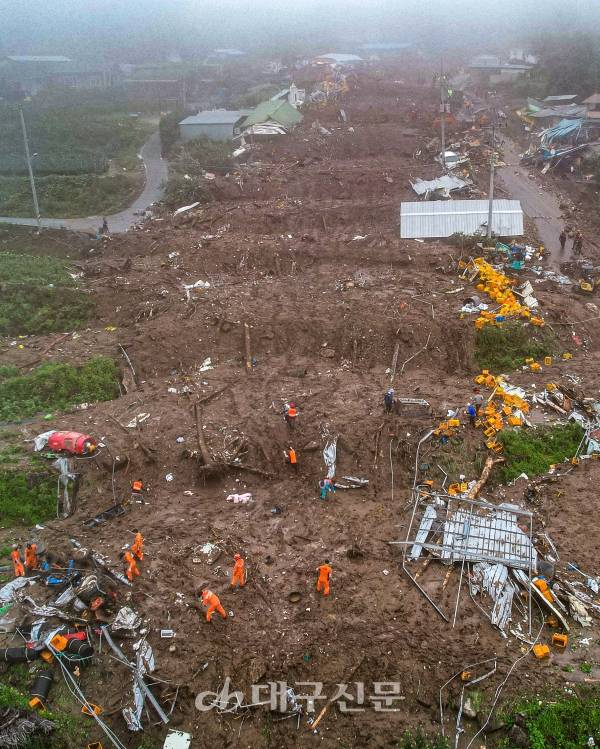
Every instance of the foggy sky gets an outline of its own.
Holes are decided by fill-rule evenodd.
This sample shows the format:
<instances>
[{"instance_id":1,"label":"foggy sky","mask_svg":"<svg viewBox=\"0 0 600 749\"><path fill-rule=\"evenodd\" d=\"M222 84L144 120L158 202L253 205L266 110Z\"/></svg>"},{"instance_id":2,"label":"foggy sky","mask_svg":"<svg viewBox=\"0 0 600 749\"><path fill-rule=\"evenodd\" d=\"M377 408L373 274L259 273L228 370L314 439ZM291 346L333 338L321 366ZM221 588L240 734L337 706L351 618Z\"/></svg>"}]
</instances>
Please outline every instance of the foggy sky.
<instances>
[{"instance_id":1,"label":"foggy sky","mask_svg":"<svg viewBox=\"0 0 600 749\"><path fill-rule=\"evenodd\" d=\"M158 59L169 52L179 52L186 55L202 54L213 47L234 46L250 51L333 44L342 52L344 44L374 41L411 41L430 47L472 45L476 48L514 45L528 36L544 31L598 31L600 27L600 0L296 0L117 0L0 0L0 54L64 54L80 57L118 57L117 61Z\"/></svg>"}]
</instances>

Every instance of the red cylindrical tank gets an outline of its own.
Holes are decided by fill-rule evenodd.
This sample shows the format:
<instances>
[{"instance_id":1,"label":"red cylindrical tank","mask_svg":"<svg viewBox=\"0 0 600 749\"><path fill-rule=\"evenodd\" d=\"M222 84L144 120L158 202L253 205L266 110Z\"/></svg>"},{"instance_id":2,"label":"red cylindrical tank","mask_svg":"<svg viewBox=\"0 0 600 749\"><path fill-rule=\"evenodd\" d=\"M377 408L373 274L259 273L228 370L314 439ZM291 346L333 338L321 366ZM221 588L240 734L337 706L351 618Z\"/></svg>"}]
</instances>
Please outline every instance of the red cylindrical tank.
<instances>
[{"instance_id":1,"label":"red cylindrical tank","mask_svg":"<svg viewBox=\"0 0 600 749\"><path fill-rule=\"evenodd\" d=\"M93 437L76 432L56 431L48 438L48 446L51 450L59 452L67 452L71 454L84 456L89 455L95 452L98 446L97 442Z\"/></svg>"}]
</instances>

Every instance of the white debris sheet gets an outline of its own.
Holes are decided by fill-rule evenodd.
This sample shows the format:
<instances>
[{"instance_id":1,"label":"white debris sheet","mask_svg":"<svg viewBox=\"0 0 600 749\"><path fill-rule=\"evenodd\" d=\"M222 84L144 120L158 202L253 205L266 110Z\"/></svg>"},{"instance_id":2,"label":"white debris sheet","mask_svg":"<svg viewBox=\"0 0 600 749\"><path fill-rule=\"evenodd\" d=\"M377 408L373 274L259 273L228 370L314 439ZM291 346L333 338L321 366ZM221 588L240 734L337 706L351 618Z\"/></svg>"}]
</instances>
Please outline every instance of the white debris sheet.
<instances>
[{"instance_id":1,"label":"white debris sheet","mask_svg":"<svg viewBox=\"0 0 600 749\"><path fill-rule=\"evenodd\" d=\"M337 435L327 443L323 451L323 458L327 468L327 478L331 479L335 476L336 460L336 455Z\"/></svg>"},{"instance_id":2,"label":"white debris sheet","mask_svg":"<svg viewBox=\"0 0 600 749\"><path fill-rule=\"evenodd\" d=\"M42 450L46 447L48 441L51 435L55 433L56 430L51 430L40 434L34 438L34 451L38 452Z\"/></svg>"},{"instance_id":3,"label":"white debris sheet","mask_svg":"<svg viewBox=\"0 0 600 749\"><path fill-rule=\"evenodd\" d=\"M193 202L195 203L178 208L173 214L173 216L176 216L183 213L193 209L200 205L200 202Z\"/></svg>"},{"instance_id":4,"label":"white debris sheet","mask_svg":"<svg viewBox=\"0 0 600 749\"><path fill-rule=\"evenodd\" d=\"M24 577L17 577L0 588L0 602L3 603L13 600L16 596L15 595L17 590L30 584L32 581Z\"/></svg>"},{"instance_id":5,"label":"white debris sheet","mask_svg":"<svg viewBox=\"0 0 600 749\"><path fill-rule=\"evenodd\" d=\"M513 568L526 570L535 569L536 552L528 535L521 530L517 524L517 515L510 510L519 510L514 505L502 504L485 515L464 509L460 509L448 515L444 527L441 557L442 561L486 561L492 563L503 563Z\"/></svg>"},{"instance_id":6,"label":"white debris sheet","mask_svg":"<svg viewBox=\"0 0 600 749\"><path fill-rule=\"evenodd\" d=\"M449 197L451 191L463 189L472 183L451 175L445 175L441 177L433 180L427 180L417 179L413 182L411 182L411 186L417 195L421 196L431 192L441 190L444 197Z\"/></svg>"},{"instance_id":7,"label":"white debris sheet","mask_svg":"<svg viewBox=\"0 0 600 749\"><path fill-rule=\"evenodd\" d=\"M412 561L418 559L422 552L423 546L431 530L432 525L437 516L436 510L433 505L428 505L425 510L416 537L415 543L412 547L408 557Z\"/></svg>"},{"instance_id":8,"label":"white debris sheet","mask_svg":"<svg viewBox=\"0 0 600 749\"><path fill-rule=\"evenodd\" d=\"M201 289L206 289L210 288L210 282L199 280L194 283L190 284L183 284L183 287L186 293L186 300L189 301L191 300L191 294L192 290L200 288Z\"/></svg>"},{"instance_id":9,"label":"white debris sheet","mask_svg":"<svg viewBox=\"0 0 600 749\"><path fill-rule=\"evenodd\" d=\"M495 602L490 615L491 622L501 630L506 631L511 619L512 603L514 594L518 589L515 583L510 579L508 567L502 564L490 564L483 562L479 562L473 565L470 581L471 595L485 591Z\"/></svg>"}]
</instances>

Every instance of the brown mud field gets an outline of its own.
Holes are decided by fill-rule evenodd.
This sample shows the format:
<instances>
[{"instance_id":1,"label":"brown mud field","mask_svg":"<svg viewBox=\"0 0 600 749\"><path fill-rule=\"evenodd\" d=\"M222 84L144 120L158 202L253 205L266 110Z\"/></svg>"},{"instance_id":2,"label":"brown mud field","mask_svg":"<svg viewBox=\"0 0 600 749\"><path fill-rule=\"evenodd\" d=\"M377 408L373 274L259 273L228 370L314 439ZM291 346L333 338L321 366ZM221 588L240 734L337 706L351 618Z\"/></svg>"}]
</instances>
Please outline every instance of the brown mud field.
<instances>
[{"instance_id":1,"label":"brown mud field","mask_svg":"<svg viewBox=\"0 0 600 749\"><path fill-rule=\"evenodd\" d=\"M141 575L131 589L115 584L118 602L139 612L157 663L155 693L167 711L178 688L169 726L192 733L194 745L257 747L383 747L396 745L405 730L439 731L439 687L469 664L497 657L498 672L481 685L485 705L491 706L495 690L518 659L501 699L563 687L578 676L561 670L567 654L538 662L517 637L503 638L466 594L462 597L455 627L442 619L401 570L402 547L389 542L404 539L410 518L417 443L453 409L466 408L476 373L473 317L459 312L475 287L460 278L459 262L471 254L448 242L399 239L399 202L416 199L407 180L440 174L430 157L414 156L434 135L435 91L372 77L358 81L342 101L349 122L340 124L337 105L308 109L303 125L287 139L256 145L246 165L211 185L213 201L191 216L157 215L140 229L105 240L102 250L73 260L97 308L90 327L55 344L43 360L81 362L98 353L120 361L127 391L119 399L56 416L50 427L91 433L107 446L98 459L80 466L83 479L74 515L46 523L38 539L60 559L81 561L68 539L107 555L113 562L138 528L147 540ZM597 570L599 462L587 461L544 486L535 506L526 506L522 482L505 488L493 481L481 494L490 501L515 501L535 513L534 527L552 536L564 561L574 561L591 574ZM517 373L510 382L539 386L575 375L587 397L596 397L600 328L595 298L525 271L522 279L531 278L543 316L573 360L556 362L541 374ZM285 681L299 693L311 690L300 683L321 682L327 699L345 682L364 682L365 697L361 712L345 712L333 703L314 732L309 714L285 719L265 706L228 712L196 710L196 694L219 691L227 678L249 704L252 685ZM127 747L161 746L166 732L150 709L143 734L129 733L119 711L132 701L130 673L104 651L80 677L87 699L104 707L106 719ZM457 437L445 445L433 439L419 456L418 479L442 484L444 467L451 481L476 479L487 454L484 437L463 419ZM368 478L367 488L337 491L328 501L319 500L318 483L326 474L322 453L328 435L338 435L336 475ZM27 367L57 336L30 336L21 350L2 341L2 362ZM90 530L82 522L130 495L129 483L140 476L146 485L142 500L129 502L125 514ZM386 416L382 400L393 368L397 396L427 399L430 408ZM446 570L432 565L422 577L447 608L454 605L459 569L442 588ZM230 617L206 623L197 605L204 586L217 593ZM374 709L374 682L397 682L400 689L389 713ZM444 693L445 728L453 739L460 680ZM193 406L199 403L199 430L212 457L230 465L209 474L202 463ZM236 551L246 559L248 578L245 588L232 590L228 580ZM316 568L329 558L333 571L330 597L316 594ZM15 427L25 440L49 428L42 419ZM299 407L298 423L290 431L281 414L286 400ZM299 454L298 472L285 463L283 451L293 444ZM598 647L593 644L574 657L597 663ZM6 542L24 542L32 532L3 532ZM208 542L219 548L210 564L198 549ZM227 502L228 494L252 493L248 504ZM466 736L476 734L483 720L465 720ZM333 133L322 137L310 125L316 120ZM120 645L130 659L134 640L125 638ZM140 414L149 414L136 429L125 426ZM135 372L135 382L118 346L124 347ZM159 637L166 627L176 632L174 640ZM105 740L94 725L88 740ZM572 330L576 329L582 344L574 351ZM112 456L120 459L112 486ZM199 280L210 287L185 290ZM327 701L317 699L314 718ZM44 598L38 585L31 595Z\"/></svg>"}]
</instances>

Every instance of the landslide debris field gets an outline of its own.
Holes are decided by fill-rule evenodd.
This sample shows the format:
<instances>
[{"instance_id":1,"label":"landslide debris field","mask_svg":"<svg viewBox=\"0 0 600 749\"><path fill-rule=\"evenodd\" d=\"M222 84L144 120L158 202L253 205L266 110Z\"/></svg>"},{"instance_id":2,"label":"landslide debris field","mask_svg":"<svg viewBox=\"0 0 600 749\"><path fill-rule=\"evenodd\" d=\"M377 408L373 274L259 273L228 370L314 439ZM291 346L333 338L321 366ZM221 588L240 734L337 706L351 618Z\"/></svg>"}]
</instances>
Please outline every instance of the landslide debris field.
<instances>
[{"instance_id":1,"label":"landslide debris field","mask_svg":"<svg viewBox=\"0 0 600 749\"><path fill-rule=\"evenodd\" d=\"M25 448L19 459L23 468L34 436L53 428L91 433L106 446L95 460L75 461L82 480L74 513L66 519L49 519L42 530L18 525L1 531L4 545L35 539L62 564L90 565L69 541L103 554L120 570L119 554L138 528L147 540L141 574L131 588L112 582L117 598L107 608L109 619L124 605L138 612L156 661L153 692L168 713L176 694L170 726L193 734L195 742L224 746L394 746L406 729L439 733L439 687L470 664L497 657L497 672L479 685L478 719L462 718L467 737L478 731L494 701L494 692L520 656L501 700L598 679L597 613L590 607L593 630L569 619L572 648L537 661L526 641L493 626L463 586L454 627L442 618L402 570L402 548L412 516L412 486L432 480L432 490L478 479L490 452L481 429L470 427L464 412L479 373L474 315L459 313L464 301L475 293L490 301L461 275L473 245L399 239L399 204L415 198L408 179L440 176L430 154L413 157L435 134L436 90L395 83L393 69L383 77L360 76L341 103L307 109L303 125L284 139L255 145L246 164L210 182L211 202L182 215L158 214L139 229L95 244L64 234L30 235L31 252L56 254L57 236L67 248L68 266L91 308L76 332L1 339L2 362L25 375L44 362L83 365L101 355L120 366L120 397L35 417L2 426L5 442ZM582 577L565 571L569 561L592 575L598 571L597 485L600 467L593 459L570 465L571 453L529 489L534 477L503 487L498 465L479 496L493 503L509 501L532 513L534 542L545 532L561 556L556 566L572 584ZM573 402L596 398L600 329L595 298L526 270L518 278L532 282L554 360L540 371L504 372L530 396L552 382L574 391ZM321 682L328 698L343 681L365 683L365 712L345 713L332 704L313 734L309 713L283 721L266 707L200 713L193 704L198 692L221 690L227 676L250 704L250 685L274 681ZM131 673L107 654L106 644L91 666L81 669L79 684L90 702L103 706L105 719L126 746L161 746L166 732L150 706L143 716L144 733L129 733L120 711L133 702ZM462 565L423 564L427 553L412 566L430 597L453 614ZM339 490L326 501L319 500L318 483L326 474L322 448L337 435L336 476L369 479L365 488ZM90 529L83 522L130 496L130 481L144 480L143 499L127 502L125 513ZM395 712L377 712L369 700L375 682L399 682ZM215 591L231 617L207 624L197 604L202 587ZM445 729L452 738L462 683L457 679L444 694ZM397 396L429 402L385 415L382 398L392 379ZM334 569L330 597L316 595L316 567L327 559ZM416 453L419 442L457 408L461 424L448 439L432 434ZM230 590L229 579L235 551L246 559L247 587ZM564 414L537 404L528 417L537 424L565 422ZM283 404L293 400L300 413L293 431L283 421ZM26 591L38 604L51 600L53 592L38 584ZM545 618L534 607L532 633L516 631L532 643ZM118 639L125 654L132 661L139 634ZM284 452L291 444L299 453L298 473L285 463ZM18 633L2 635L3 648L23 644ZM108 741L90 719L87 740ZM50 692L48 709L69 712L69 698L55 704ZM249 503L227 502L228 494L252 493ZM23 628L35 618L22 603ZM332 134L326 137L310 126L316 120ZM211 455L210 467L202 460L202 440ZM160 629L174 629L175 639L161 639ZM545 626L539 640L548 643L553 631ZM218 547L214 555L201 552L207 542ZM340 105L349 116L346 124L338 119ZM1 664L7 679L13 666Z\"/></svg>"}]
</instances>

